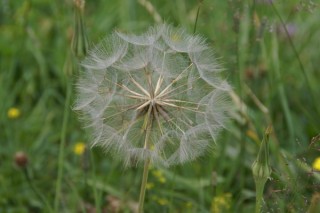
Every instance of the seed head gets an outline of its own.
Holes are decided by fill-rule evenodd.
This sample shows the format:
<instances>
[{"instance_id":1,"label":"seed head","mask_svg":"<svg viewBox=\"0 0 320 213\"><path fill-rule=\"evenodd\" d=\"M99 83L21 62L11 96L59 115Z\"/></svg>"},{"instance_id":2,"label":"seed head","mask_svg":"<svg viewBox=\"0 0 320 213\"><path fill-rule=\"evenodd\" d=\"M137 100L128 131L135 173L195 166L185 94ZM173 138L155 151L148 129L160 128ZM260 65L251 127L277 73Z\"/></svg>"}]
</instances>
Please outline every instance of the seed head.
<instances>
[{"instance_id":1,"label":"seed head","mask_svg":"<svg viewBox=\"0 0 320 213\"><path fill-rule=\"evenodd\" d=\"M15 163L18 167L23 168L25 168L27 166L28 162L28 156L22 151L18 151L20 152L16 152L14 158Z\"/></svg>"},{"instance_id":2,"label":"seed head","mask_svg":"<svg viewBox=\"0 0 320 213\"><path fill-rule=\"evenodd\" d=\"M220 78L219 74L222 70L212 50L202 37L188 34L183 30L164 25L151 28L143 35L129 35L117 32L106 38L90 51L82 63L84 70L80 75L77 85L77 100L74 108L81 111L85 122L92 130L92 146L102 146L105 151L122 159L125 165L130 165L140 163L149 158L152 163L167 166L186 162L195 159L213 145L218 133L224 126L228 104L226 91L230 89L229 84Z\"/></svg>"}]
</instances>

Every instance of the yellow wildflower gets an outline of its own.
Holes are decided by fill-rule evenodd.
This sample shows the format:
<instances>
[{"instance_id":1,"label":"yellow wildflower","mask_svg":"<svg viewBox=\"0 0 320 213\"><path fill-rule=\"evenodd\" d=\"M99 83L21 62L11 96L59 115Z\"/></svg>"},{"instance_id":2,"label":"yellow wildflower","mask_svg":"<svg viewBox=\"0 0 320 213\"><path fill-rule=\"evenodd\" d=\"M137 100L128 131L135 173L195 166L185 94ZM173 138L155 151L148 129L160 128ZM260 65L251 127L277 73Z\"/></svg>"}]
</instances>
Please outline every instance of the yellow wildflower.
<instances>
[{"instance_id":1,"label":"yellow wildflower","mask_svg":"<svg viewBox=\"0 0 320 213\"><path fill-rule=\"evenodd\" d=\"M228 212L230 210L231 204L231 196L233 196L229 193L227 193L217 196L215 196L212 201L211 212L214 213L221 213Z\"/></svg>"},{"instance_id":2,"label":"yellow wildflower","mask_svg":"<svg viewBox=\"0 0 320 213\"><path fill-rule=\"evenodd\" d=\"M84 152L86 147L84 143L82 142L77 142L74 146L73 150L76 155L82 155Z\"/></svg>"},{"instance_id":3,"label":"yellow wildflower","mask_svg":"<svg viewBox=\"0 0 320 213\"><path fill-rule=\"evenodd\" d=\"M314 161L312 165L313 169L318 170L316 171L320 171L320 157L317 157Z\"/></svg>"},{"instance_id":4,"label":"yellow wildflower","mask_svg":"<svg viewBox=\"0 0 320 213\"><path fill-rule=\"evenodd\" d=\"M158 180L160 183L165 183L166 181L166 179L163 174L160 170L156 170L152 172L153 176L155 176Z\"/></svg>"},{"instance_id":5,"label":"yellow wildflower","mask_svg":"<svg viewBox=\"0 0 320 213\"><path fill-rule=\"evenodd\" d=\"M8 110L7 114L9 118L14 119L19 117L21 113L21 112L18 108L12 107Z\"/></svg>"}]
</instances>

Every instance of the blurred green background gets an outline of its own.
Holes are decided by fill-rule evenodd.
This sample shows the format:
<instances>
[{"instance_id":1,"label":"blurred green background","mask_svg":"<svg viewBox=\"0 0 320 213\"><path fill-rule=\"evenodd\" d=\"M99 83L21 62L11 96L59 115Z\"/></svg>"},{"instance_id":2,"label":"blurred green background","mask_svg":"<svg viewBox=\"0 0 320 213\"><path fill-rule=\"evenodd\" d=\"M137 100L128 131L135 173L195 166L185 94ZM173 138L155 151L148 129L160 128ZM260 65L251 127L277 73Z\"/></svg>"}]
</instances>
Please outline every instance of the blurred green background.
<instances>
[{"instance_id":1,"label":"blurred green background","mask_svg":"<svg viewBox=\"0 0 320 213\"><path fill-rule=\"evenodd\" d=\"M270 139L270 163L273 172L265 188L263 212L319 212L320 198L320 155L320 86L320 53L320 14L318 1L304 0L281 1L277 0L224 0L176 0L172 1L156 0L87 0L83 16L90 47L115 29L127 32L140 33L161 19L168 23L185 28L188 32L193 33L197 12L200 7L196 30L214 47L226 70L224 74L233 87L233 91L230 95L234 104L229 125L220 137L215 152L205 156L192 163L167 169L151 168L144 212L253 212L255 205L255 187L250 167L257 155L263 134L269 124L273 129ZM142 168L124 169L120 163L105 155L98 148L90 149L88 136L72 110L74 91L70 93L71 100L66 99L68 88L73 86L77 76L77 61L71 50L71 42L74 32L74 4L72 0L28 0L20 1L0 0L0 212L48 212L57 205L56 212L134 212L138 201ZM56 200L58 169L62 170L61 196ZM20 150L29 159L25 168L15 156ZM64 139L64 163L59 162L60 144Z\"/></svg>"}]
</instances>

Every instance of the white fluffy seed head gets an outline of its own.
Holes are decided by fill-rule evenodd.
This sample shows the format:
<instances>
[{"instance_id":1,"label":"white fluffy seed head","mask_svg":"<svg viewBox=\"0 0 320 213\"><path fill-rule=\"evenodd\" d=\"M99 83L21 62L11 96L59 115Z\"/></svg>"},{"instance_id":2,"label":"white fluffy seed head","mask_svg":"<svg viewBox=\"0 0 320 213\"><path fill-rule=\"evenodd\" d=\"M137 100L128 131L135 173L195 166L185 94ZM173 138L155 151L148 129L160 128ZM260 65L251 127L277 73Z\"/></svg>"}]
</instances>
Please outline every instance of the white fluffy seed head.
<instances>
[{"instance_id":1,"label":"white fluffy seed head","mask_svg":"<svg viewBox=\"0 0 320 213\"><path fill-rule=\"evenodd\" d=\"M92 145L101 147L107 152L122 160L125 166L137 165L149 158L154 165L167 166L184 163L195 159L211 148L214 144L218 134L224 126L229 105L226 93L230 88L229 84L218 76L222 70L211 49L202 37L191 35L181 29L177 29L165 24L151 28L145 33L141 35L129 35L117 32L106 38L90 51L88 55L81 64L84 68L81 74L76 87L77 97L75 109L81 111L83 120L92 131Z\"/></svg>"}]
</instances>

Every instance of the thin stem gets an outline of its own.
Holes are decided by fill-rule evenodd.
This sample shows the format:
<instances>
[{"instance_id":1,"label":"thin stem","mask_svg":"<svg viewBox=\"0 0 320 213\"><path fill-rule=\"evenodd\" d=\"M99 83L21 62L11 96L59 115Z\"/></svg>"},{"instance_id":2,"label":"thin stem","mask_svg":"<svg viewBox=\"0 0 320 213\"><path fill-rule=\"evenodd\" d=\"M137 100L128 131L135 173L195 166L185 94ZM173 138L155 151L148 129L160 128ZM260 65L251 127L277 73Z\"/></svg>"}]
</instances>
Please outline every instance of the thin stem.
<instances>
[{"instance_id":1,"label":"thin stem","mask_svg":"<svg viewBox=\"0 0 320 213\"><path fill-rule=\"evenodd\" d=\"M62 128L60 138L59 156L58 159L58 175L56 185L56 191L54 203L54 208L55 212L60 212L58 211L59 205L59 201L61 193L61 184L63 175L64 159L64 151L66 140L67 125L69 117L69 113L70 113L69 109L71 98L71 85L69 82L67 85L67 91L65 103L63 119Z\"/></svg>"},{"instance_id":2,"label":"thin stem","mask_svg":"<svg viewBox=\"0 0 320 213\"><path fill-rule=\"evenodd\" d=\"M263 197L263 192L265 183L266 182L262 183L258 181L256 183L256 204L255 213L259 213L261 212Z\"/></svg>"},{"instance_id":3,"label":"thin stem","mask_svg":"<svg viewBox=\"0 0 320 213\"><path fill-rule=\"evenodd\" d=\"M139 208L138 212L141 213L143 213L143 209L145 196L146 186L148 177L150 161L150 158L149 158L145 161L144 166L144 168L142 182L140 191L139 202Z\"/></svg>"},{"instance_id":4,"label":"thin stem","mask_svg":"<svg viewBox=\"0 0 320 213\"><path fill-rule=\"evenodd\" d=\"M28 168L23 168L23 172L26 179L31 189L39 199L47 208L50 211L48 212L53 212L53 210L47 200L43 195L43 194L40 193L34 185L27 169Z\"/></svg>"},{"instance_id":5,"label":"thin stem","mask_svg":"<svg viewBox=\"0 0 320 213\"><path fill-rule=\"evenodd\" d=\"M138 213L143 213L143 209L145 196L146 187L148 176L150 162L150 158L149 157L145 160L144 167L142 181L140 190L139 203ZM153 116L149 107L149 111L146 116L148 116L146 127L146 136L145 138L144 149L148 150L149 148L150 136L152 125L153 120ZM153 107L150 104L151 108Z\"/></svg>"},{"instance_id":6,"label":"thin stem","mask_svg":"<svg viewBox=\"0 0 320 213\"><path fill-rule=\"evenodd\" d=\"M93 189L94 196L94 200L96 211L97 213L101 213L100 202L101 199L100 198L97 188L96 184L94 184ZM93 179L96 183L97 178L96 177L95 163L94 160L93 152L91 149L89 154L90 156L90 161L92 166L91 173Z\"/></svg>"},{"instance_id":7,"label":"thin stem","mask_svg":"<svg viewBox=\"0 0 320 213\"><path fill-rule=\"evenodd\" d=\"M293 51L295 56L297 59L302 73L304 77L307 84L307 88L311 96L313 103L314 108L315 106L316 111L318 111L318 107L315 105L316 101L314 100L317 100L312 90L311 83L308 77L307 72L305 69L305 68L299 55L299 53L288 31L286 24L278 10L275 6L273 2L269 1L271 2L271 5L276 15L277 15L286 34L291 47Z\"/></svg>"},{"instance_id":8,"label":"thin stem","mask_svg":"<svg viewBox=\"0 0 320 213\"><path fill-rule=\"evenodd\" d=\"M193 32L195 35L197 25L200 12L200 8L202 4L202 0L200 0L199 3L198 7L195 21L194 26Z\"/></svg>"}]
</instances>

